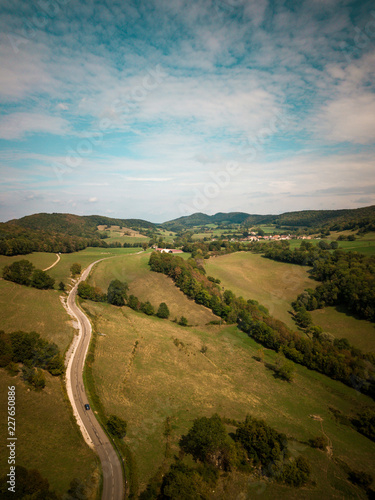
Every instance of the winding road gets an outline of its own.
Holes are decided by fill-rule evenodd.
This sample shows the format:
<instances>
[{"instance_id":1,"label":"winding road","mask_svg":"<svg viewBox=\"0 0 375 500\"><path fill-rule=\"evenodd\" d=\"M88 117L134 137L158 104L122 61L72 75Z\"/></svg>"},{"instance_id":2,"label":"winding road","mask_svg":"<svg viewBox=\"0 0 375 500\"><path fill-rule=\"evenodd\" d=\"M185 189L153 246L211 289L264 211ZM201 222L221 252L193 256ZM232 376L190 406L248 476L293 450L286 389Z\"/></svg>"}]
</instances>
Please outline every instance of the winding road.
<instances>
[{"instance_id":1,"label":"winding road","mask_svg":"<svg viewBox=\"0 0 375 500\"><path fill-rule=\"evenodd\" d=\"M79 335L75 337L72 348L66 372L66 382L68 395L72 405L74 414L80 427L85 440L97 453L101 462L103 477L103 487L102 500L123 500L124 496L124 487L122 467L119 458L114 449L110 441L97 420L92 410L93 409L85 410L85 405L88 401L83 382L83 378L82 374L85 360L88 349L92 331L90 322L88 318L76 304L77 289L79 282L86 279L94 265L104 259L100 259L87 267L70 292L67 301L67 307L71 315L78 319Z\"/></svg>"}]
</instances>

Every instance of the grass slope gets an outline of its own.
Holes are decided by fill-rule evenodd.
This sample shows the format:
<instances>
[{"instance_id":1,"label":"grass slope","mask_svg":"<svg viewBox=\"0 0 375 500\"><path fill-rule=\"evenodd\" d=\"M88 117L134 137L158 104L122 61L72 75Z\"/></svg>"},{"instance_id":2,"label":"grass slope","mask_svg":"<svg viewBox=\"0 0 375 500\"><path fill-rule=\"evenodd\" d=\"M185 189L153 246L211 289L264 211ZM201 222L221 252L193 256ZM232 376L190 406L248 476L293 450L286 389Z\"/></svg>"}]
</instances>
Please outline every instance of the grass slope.
<instances>
[{"instance_id":1,"label":"grass slope","mask_svg":"<svg viewBox=\"0 0 375 500\"><path fill-rule=\"evenodd\" d=\"M19 330L28 331L35 331L48 341L55 342L63 353L73 338L74 332L70 318L65 311L60 301L58 292L53 290L39 290L27 287L3 280L0 280L0 303L1 317L0 328L7 332Z\"/></svg>"},{"instance_id":2,"label":"grass slope","mask_svg":"<svg viewBox=\"0 0 375 500\"><path fill-rule=\"evenodd\" d=\"M166 276L158 273L151 272L148 265L150 252L143 252L140 254L130 255L104 261L97 265L90 277L90 284L100 287L103 290L107 290L110 281L114 279L125 281L129 284L129 294L134 294L142 301L150 300L156 311L161 302L166 302L171 314L171 319L178 318L184 316L188 319L189 323L194 325L205 324L213 320L219 319L208 309L195 303L187 298L180 290L175 287L172 280Z\"/></svg>"},{"instance_id":3,"label":"grass slope","mask_svg":"<svg viewBox=\"0 0 375 500\"><path fill-rule=\"evenodd\" d=\"M210 416L215 412L230 418L243 419L247 413L263 418L278 430L298 439L290 448L293 453L306 453L313 465L313 479L318 486L303 489L303 498L363 497L360 492L348 483L342 470L322 452L308 448L305 441L320 434L320 423L310 418L310 414L319 414L323 419L324 430L332 440L334 457L339 457L353 468L371 472L374 466L375 444L351 429L337 424L328 408L332 406L347 414L353 413L365 405L373 405L370 399L335 381L296 365L296 380L290 384L274 378L272 371L253 357L259 354L259 345L234 327L183 328L169 321L149 317L126 308L118 308L105 304L86 302L85 306L94 318L94 331L106 334L97 337L97 345L93 370L96 386L107 413L125 418L128 422L127 442L137 461L140 483L143 488L162 463L167 465L178 450L177 444L180 436L188 430L194 418L201 416ZM212 498L238 498L239 494L247 496L254 486L245 476L237 475L225 491L222 484ZM266 486L258 485L259 498L301 498L301 490L293 490L278 485ZM165 423L169 416L173 430L170 439L170 450L166 454ZM272 363L275 356L274 352L265 350L265 362ZM200 351L203 344L209 347L205 356Z\"/></svg>"}]
</instances>

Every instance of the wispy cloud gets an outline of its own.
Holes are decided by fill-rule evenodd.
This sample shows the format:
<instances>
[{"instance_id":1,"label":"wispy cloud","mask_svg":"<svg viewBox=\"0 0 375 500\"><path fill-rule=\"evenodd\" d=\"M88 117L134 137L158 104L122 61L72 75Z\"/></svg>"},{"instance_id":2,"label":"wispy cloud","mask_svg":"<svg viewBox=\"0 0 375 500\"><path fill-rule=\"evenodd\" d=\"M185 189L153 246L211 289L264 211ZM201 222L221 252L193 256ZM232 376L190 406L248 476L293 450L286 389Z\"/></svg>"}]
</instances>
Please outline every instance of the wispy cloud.
<instances>
[{"instance_id":1,"label":"wispy cloud","mask_svg":"<svg viewBox=\"0 0 375 500\"><path fill-rule=\"evenodd\" d=\"M48 16L38 4L2 1L0 47L0 102L3 112L0 122L0 163L3 191L2 213L4 218L35 209L88 211L93 203L96 210L121 216L174 217L181 201L186 201L230 161L237 161L243 174L232 179L219 198L210 200L207 210L280 211L297 208L331 207L341 203L354 204L372 198L363 188L373 176L375 132L375 38L368 30L366 43L355 42L358 30L365 34L373 10L371 2L350 3L344 0L294 2L292 9L289 3L264 0L258 2L209 0L156 0L120 2L60 3L57 12ZM267 132L276 116L288 116L288 124L271 134ZM44 199L28 199L28 185ZM253 159L244 156L244 150L257 149ZM19 198L6 196L6 191L19 192ZM63 175L56 176L56 164L63 170ZM44 24L37 25L37 18L46 19ZM259 144L262 135L268 139Z\"/></svg>"}]
</instances>

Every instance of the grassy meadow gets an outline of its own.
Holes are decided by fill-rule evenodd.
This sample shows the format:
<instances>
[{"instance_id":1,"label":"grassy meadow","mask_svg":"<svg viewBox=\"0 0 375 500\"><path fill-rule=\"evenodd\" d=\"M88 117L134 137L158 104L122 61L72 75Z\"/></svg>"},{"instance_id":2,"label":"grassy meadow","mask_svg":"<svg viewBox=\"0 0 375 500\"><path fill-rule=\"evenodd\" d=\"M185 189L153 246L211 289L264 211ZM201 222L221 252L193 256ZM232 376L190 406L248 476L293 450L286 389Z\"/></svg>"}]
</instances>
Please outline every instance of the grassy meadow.
<instances>
[{"instance_id":1,"label":"grassy meadow","mask_svg":"<svg viewBox=\"0 0 375 500\"><path fill-rule=\"evenodd\" d=\"M372 400L337 382L296 364L296 379L291 383L276 379L266 363L274 363L275 352L263 349L265 363L254 360L260 353L260 346L235 327L206 326L197 328L181 327L170 321L147 316L125 307L121 308L86 301L84 306L93 318L94 332L98 332L93 370L96 387L107 414L116 414L128 421L127 443L136 459L141 490L162 465L165 469L178 451L178 440L191 426L194 419L201 416L210 416L216 412L228 418L243 419L248 413L264 419L278 430L297 440L290 442L291 453L302 453L310 459L313 467L312 478L317 484L300 490L295 490L278 485L254 484L246 476L235 474L228 485L221 481L211 498L252 498L255 489L259 494L259 498L302 498L320 498L365 497L360 491L349 483L343 470L323 452L308 447L306 441L321 434L320 423L309 416L314 414L322 416L324 431L333 442L333 456L345 461L350 467L371 472L374 466L375 444L348 427L337 424L328 406L334 407L349 416L364 406L373 405ZM164 434L167 417L171 421L172 431L167 448ZM200 352L203 345L208 347L205 355Z\"/></svg>"},{"instance_id":2,"label":"grassy meadow","mask_svg":"<svg viewBox=\"0 0 375 500\"><path fill-rule=\"evenodd\" d=\"M308 268L306 267L277 262L249 252L239 252L211 258L205 262L206 274L221 279L221 286L231 290L238 296L248 299L254 299L269 309L270 314L283 321L289 326L294 328L295 324L289 312L291 308L290 304L293 299L307 287L313 288L318 284L309 277Z\"/></svg>"},{"instance_id":3,"label":"grassy meadow","mask_svg":"<svg viewBox=\"0 0 375 500\"><path fill-rule=\"evenodd\" d=\"M9 256L0 255L0 271L2 272L4 266L9 265L16 261L24 260L25 259L31 262L36 268L40 269L44 269L48 267L54 263L57 259L56 254L52 253L42 252L35 252L30 254L25 255Z\"/></svg>"}]
</instances>

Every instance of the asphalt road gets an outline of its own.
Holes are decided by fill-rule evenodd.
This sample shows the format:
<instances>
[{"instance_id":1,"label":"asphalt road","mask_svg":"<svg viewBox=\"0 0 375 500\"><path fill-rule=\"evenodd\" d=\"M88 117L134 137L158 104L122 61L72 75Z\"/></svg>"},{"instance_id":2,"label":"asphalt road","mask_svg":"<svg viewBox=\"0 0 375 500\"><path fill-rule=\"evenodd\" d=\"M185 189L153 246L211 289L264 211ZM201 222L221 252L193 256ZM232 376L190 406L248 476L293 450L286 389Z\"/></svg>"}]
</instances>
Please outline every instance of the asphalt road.
<instances>
[{"instance_id":1,"label":"asphalt road","mask_svg":"<svg viewBox=\"0 0 375 500\"><path fill-rule=\"evenodd\" d=\"M103 475L103 489L102 500L123 500L124 496L124 486L122 469L120 461L111 443L95 417L92 409L86 411L84 406L88 401L83 382L82 373L91 335L91 325L87 317L77 305L76 300L78 283L86 279L96 261L89 266L84 272L69 294L67 304L72 314L76 317L79 324L80 332L80 337L68 365L66 378L67 382L67 390L72 403L73 409L86 441L90 446L94 448L100 458Z\"/></svg>"}]
</instances>

